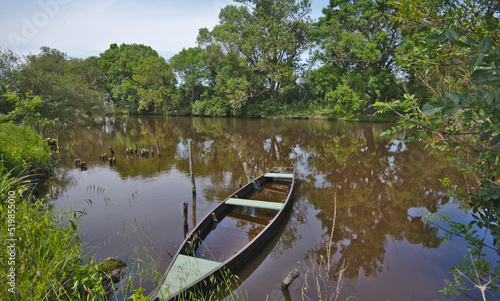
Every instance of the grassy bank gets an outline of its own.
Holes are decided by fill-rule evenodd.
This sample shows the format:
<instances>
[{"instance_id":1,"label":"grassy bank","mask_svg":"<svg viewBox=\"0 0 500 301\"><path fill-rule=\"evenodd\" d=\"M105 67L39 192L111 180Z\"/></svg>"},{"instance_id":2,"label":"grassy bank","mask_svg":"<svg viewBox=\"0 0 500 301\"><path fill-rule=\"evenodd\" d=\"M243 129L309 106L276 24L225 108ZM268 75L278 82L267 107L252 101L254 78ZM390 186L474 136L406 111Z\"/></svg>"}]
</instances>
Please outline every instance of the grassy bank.
<instances>
[{"instance_id":1,"label":"grassy bank","mask_svg":"<svg viewBox=\"0 0 500 301\"><path fill-rule=\"evenodd\" d=\"M38 134L28 127L15 125L10 123L2 123L0 127L0 152L2 161L0 161L0 209L2 216L0 227L0 240L2 244L0 251L0 271L2 278L0 285L0 300L104 300L105 296L101 284L99 271L92 262L82 262L81 258L84 247L78 236L78 223L83 213L70 212L66 213L59 212L49 213L46 202L34 196L31 192L27 178L34 179L49 174L51 159L49 147Z\"/></svg>"}]
</instances>

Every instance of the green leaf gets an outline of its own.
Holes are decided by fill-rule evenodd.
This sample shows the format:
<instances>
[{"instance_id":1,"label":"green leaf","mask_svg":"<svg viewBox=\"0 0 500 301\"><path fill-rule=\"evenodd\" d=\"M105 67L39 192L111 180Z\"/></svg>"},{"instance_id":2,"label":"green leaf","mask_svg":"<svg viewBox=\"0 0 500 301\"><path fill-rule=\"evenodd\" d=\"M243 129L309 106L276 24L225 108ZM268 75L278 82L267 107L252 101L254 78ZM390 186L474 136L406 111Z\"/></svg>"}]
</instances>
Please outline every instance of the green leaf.
<instances>
[{"instance_id":1,"label":"green leaf","mask_svg":"<svg viewBox=\"0 0 500 301\"><path fill-rule=\"evenodd\" d=\"M442 36L437 34L430 34L426 37L426 41L429 42L433 43L437 42L441 42L445 40L446 39Z\"/></svg>"},{"instance_id":2,"label":"green leaf","mask_svg":"<svg viewBox=\"0 0 500 301\"><path fill-rule=\"evenodd\" d=\"M496 46L491 53L490 56L494 57L494 59L496 65L499 66L500 64L500 46ZM493 56L497 56L495 57Z\"/></svg>"},{"instance_id":3,"label":"green leaf","mask_svg":"<svg viewBox=\"0 0 500 301\"><path fill-rule=\"evenodd\" d=\"M490 141L490 145L493 146L494 146L500 142L500 135L498 134ZM498 209L500 209L499 207Z\"/></svg>"},{"instance_id":4,"label":"green leaf","mask_svg":"<svg viewBox=\"0 0 500 301\"><path fill-rule=\"evenodd\" d=\"M477 53L475 54L474 54L470 61L468 67L472 69L480 65L484 62L485 54L483 53Z\"/></svg>"},{"instance_id":5,"label":"green leaf","mask_svg":"<svg viewBox=\"0 0 500 301\"><path fill-rule=\"evenodd\" d=\"M479 88L477 89L476 90L476 98L484 105L492 105L495 100L495 94L488 90L483 88Z\"/></svg>"},{"instance_id":6,"label":"green leaf","mask_svg":"<svg viewBox=\"0 0 500 301\"><path fill-rule=\"evenodd\" d=\"M477 42L473 39L469 37L466 37L464 41L464 43L470 46L472 46L476 44Z\"/></svg>"},{"instance_id":7,"label":"green leaf","mask_svg":"<svg viewBox=\"0 0 500 301\"><path fill-rule=\"evenodd\" d=\"M455 31L451 29L445 29L444 32L447 39L454 41L459 39L459 34Z\"/></svg>"},{"instance_id":8,"label":"green leaf","mask_svg":"<svg viewBox=\"0 0 500 301\"><path fill-rule=\"evenodd\" d=\"M458 111L459 107L457 106L453 106L447 105L443 110L443 115L444 117L448 117L454 114Z\"/></svg>"},{"instance_id":9,"label":"green leaf","mask_svg":"<svg viewBox=\"0 0 500 301\"><path fill-rule=\"evenodd\" d=\"M446 106L446 104L438 102L432 102L425 104L422 108L422 113L429 116L431 115L435 115L437 113L441 112Z\"/></svg>"},{"instance_id":10,"label":"green leaf","mask_svg":"<svg viewBox=\"0 0 500 301\"><path fill-rule=\"evenodd\" d=\"M486 52L492 47L493 43L490 37L488 36L481 41L478 47L478 51L485 53Z\"/></svg>"},{"instance_id":11,"label":"green leaf","mask_svg":"<svg viewBox=\"0 0 500 301\"><path fill-rule=\"evenodd\" d=\"M500 68L489 68L487 69L479 69L474 71L471 77L474 83L493 86L498 86L500 83Z\"/></svg>"},{"instance_id":12,"label":"green leaf","mask_svg":"<svg viewBox=\"0 0 500 301\"><path fill-rule=\"evenodd\" d=\"M442 95L442 99L448 104L455 105L459 105L463 107L467 107L471 105L470 104L474 102L473 98L467 95L450 93L445 93Z\"/></svg>"}]
</instances>

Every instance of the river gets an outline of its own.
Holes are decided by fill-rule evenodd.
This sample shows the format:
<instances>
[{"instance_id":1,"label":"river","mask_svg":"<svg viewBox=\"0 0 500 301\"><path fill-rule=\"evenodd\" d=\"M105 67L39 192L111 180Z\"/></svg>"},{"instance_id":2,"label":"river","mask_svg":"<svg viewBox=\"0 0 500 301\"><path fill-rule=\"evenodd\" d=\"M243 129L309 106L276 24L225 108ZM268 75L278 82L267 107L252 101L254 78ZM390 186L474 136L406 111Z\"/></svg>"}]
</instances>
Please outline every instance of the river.
<instances>
[{"instance_id":1,"label":"river","mask_svg":"<svg viewBox=\"0 0 500 301\"><path fill-rule=\"evenodd\" d=\"M129 265L127 277L131 277L134 287L142 286L150 293L170 262L184 236L182 203L189 203L189 228L238 188L240 177L246 182L242 164L246 162L255 177L274 166L295 166L298 181L292 210L278 234L249 266L237 274L243 282L239 289L251 300L318 300L320 294L316 290L316 282L321 286L321 299L325 300L334 295L342 269L340 300L396 300L463 300L463 298L446 296L438 292L452 276L448 271L468 249L459 239L446 243L440 242L443 232L430 227L422 217L422 210L438 214L447 214L457 221L470 221L470 213L448 195L439 180L447 177L466 186L465 179L453 169L443 153L426 148L420 143L405 143L397 138L405 138L406 132L391 136L379 136L392 124L351 123L326 121L142 116L78 119L75 128L57 132L61 150L58 156L57 179L47 190L56 210L72 209L86 212L80 224L81 239L87 243L86 255L95 255L99 258L117 257ZM156 152L155 139L159 142L161 158L156 154L145 159L126 155L126 148L136 146ZM187 139L192 139L193 145L196 197L192 196L187 147ZM284 294L280 288L280 283L292 269L298 269L301 275ZM111 154L109 146L115 151L116 165L99 161L99 154ZM87 163L86 171L74 167L76 158ZM323 263L322 273L314 267ZM328 273L323 268L330 262Z\"/></svg>"}]
</instances>

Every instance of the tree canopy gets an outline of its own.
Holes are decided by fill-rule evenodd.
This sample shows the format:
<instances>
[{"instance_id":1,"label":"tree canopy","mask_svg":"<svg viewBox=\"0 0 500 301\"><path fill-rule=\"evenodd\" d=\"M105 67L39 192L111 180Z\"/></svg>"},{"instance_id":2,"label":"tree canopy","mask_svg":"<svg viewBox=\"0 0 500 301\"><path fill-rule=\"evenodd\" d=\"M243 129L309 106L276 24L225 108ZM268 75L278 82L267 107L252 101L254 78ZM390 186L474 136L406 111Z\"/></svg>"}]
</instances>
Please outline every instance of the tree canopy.
<instances>
[{"instance_id":1,"label":"tree canopy","mask_svg":"<svg viewBox=\"0 0 500 301\"><path fill-rule=\"evenodd\" d=\"M324 15L316 24L314 34L316 42L319 48L314 59L324 64L318 70L313 73L313 79L317 83L319 92L330 102L336 104L338 113L344 114L353 109L364 109L366 113L373 114L373 104L377 101L387 99L391 100L399 96L399 86L397 82L397 76L398 70L395 58L395 51L402 41L398 25L391 17L396 10L388 1L362 0L331 0L329 6L322 10Z\"/></svg>"}]
</instances>

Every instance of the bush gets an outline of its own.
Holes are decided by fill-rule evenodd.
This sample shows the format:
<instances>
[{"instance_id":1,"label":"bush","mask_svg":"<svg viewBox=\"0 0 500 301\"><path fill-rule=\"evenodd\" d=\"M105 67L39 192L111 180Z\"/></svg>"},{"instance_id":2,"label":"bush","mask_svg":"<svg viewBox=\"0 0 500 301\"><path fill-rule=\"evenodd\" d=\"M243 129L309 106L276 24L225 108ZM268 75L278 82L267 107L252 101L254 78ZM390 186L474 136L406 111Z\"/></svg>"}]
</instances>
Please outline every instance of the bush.
<instances>
[{"instance_id":1,"label":"bush","mask_svg":"<svg viewBox=\"0 0 500 301\"><path fill-rule=\"evenodd\" d=\"M0 173L5 174L7 170L11 171L13 176L17 176L25 172L40 172L49 173L50 169L49 164L51 162L50 149L47 143L30 127L22 125L18 126L11 123L0 123L0 153L3 164L3 171L0 167Z\"/></svg>"}]
</instances>

